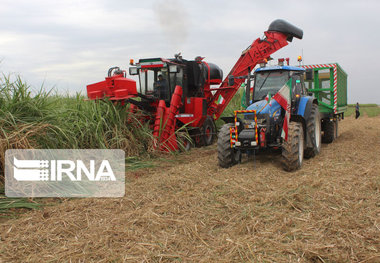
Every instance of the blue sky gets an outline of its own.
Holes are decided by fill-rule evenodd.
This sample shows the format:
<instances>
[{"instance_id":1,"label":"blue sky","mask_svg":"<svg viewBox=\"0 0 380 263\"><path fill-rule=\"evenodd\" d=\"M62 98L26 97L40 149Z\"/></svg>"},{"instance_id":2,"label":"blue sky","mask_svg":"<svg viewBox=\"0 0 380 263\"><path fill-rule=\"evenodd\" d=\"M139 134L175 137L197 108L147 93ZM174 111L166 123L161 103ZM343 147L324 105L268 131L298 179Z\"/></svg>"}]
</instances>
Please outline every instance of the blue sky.
<instances>
[{"instance_id":1,"label":"blue sky","mask_svg":"<svg viewBox=\"0 0 380 263\"><path fill-rule=\"evenodd\" d=\"M303 29L305 38L301 40L296 39L288 46L273 55L275 59L279 57L290 57L291 63L296 64L296 56L303 54L305 64L313 64L338 62L349 75L348 94L349 102L374 103L380 104L380 90L377 86L377 61L380 57L378 29L380 25L380 1L282 1L228 0L212 1L151 0L139 1L119 0L109 1L103 0L81 1L51 1L37 0L31 1L3 0L0 12L0 70L5 73L21 74L30 85L37 88L43 84L47 88L55 87L58 92L65 93L85 92L86 85L103 80L109 67L118 66L127 69L130 58L169 57L181 51L184 58L191 59L199 55L206 57L206 61L212 62L220 66L226 75L234 64L242 51L264 32L272 21L280 17Z\"/></svg>"}]
</instances>

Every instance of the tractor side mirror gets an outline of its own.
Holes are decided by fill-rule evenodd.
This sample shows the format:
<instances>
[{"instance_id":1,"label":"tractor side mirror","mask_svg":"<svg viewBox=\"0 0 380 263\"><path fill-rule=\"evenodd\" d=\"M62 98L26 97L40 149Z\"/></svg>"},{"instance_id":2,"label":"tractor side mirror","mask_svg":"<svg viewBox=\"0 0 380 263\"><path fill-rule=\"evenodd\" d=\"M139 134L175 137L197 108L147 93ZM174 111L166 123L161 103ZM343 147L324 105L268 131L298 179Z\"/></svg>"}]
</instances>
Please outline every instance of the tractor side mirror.
<instances>
[{"instance_id":1,"label":"tractor side mirror","mask_svg":"<svg viewBox=\"0 0 380 263\"><path fill-rule=\"evenodd\" d=\"M313 69L306 69L306 81L314 80L313 79Z\"/></svg>"},{"instance_id":2,"label":"tractor side mirror","mask_svg":"<svg viewBox=\"0 0 380 263\"><path fill-rule=\"evenodd\" d=\"M130 67L129 70L129 74L132 75L138 75L138 68L136 67Z\"/></svg>"},{"instance_id":3,"label":"tractor side mirror","mask_svg":"<svg viewBox=\"0 0 380 263\"><path fill-rule=\"evenodd\" d=\"M234 76L233 75L229 75L228 78L228 86L234 86L235 82L234 80Z\"/></svg>"}]
</instances>

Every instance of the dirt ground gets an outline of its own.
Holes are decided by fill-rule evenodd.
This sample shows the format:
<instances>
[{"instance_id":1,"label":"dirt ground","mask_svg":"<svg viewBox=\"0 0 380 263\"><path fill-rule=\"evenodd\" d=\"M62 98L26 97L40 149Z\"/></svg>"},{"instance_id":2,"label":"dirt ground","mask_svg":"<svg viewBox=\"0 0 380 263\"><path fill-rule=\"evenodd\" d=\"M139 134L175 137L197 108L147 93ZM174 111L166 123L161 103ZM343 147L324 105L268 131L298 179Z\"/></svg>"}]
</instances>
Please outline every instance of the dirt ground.
<instances>
[{"instance_id":1,"label":"dirt ground","mask_svg":"<svg viewBox=\"0 0 380 263\"><path fill-rule=\"evenodd\" d=\"M209 147L192 150L188 153L169 157L167 161L162 161L154 168L137 170L127 174L126 195L120 199L74 199L39 210L25 213L18 219L0 223L0 262L210 262L380 262L380 117L371 118L363 117L357 120L349 117L339 123L340 137L333 143L322 147L321 154L305 162L301 170L292 173L284 172L279 163L280 155L273 153L256 156L256 160L243 158L243 163L228 169L219 168L217 164L216 144Z\"/></svg>"}]
</instances>

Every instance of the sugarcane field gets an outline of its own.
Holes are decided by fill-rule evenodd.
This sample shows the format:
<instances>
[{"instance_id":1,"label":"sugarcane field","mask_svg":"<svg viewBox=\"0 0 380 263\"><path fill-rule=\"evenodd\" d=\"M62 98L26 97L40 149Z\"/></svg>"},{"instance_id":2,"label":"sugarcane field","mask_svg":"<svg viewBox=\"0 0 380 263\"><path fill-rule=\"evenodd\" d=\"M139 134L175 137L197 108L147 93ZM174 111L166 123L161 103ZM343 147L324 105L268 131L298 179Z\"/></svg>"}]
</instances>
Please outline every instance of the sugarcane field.
<instances>
[{"instance_id":1,"label":"sugarcane field","mask_svg":"<svg viewBox=\"0 0 380 263\"><path fill-rule=\"evenodd\" d=\"M376 58L380 56L377 45L376 25L380 24L380 2L334 1L324 3L272 1L270 5L253 1L217 1L150 0L141 2L125 1L62 1L55 3L43 0L34 2L6 1L0 17L0 126L0 262L351 262L380 263L380 91L377 87Z\"/></svg>"}]
</instances>

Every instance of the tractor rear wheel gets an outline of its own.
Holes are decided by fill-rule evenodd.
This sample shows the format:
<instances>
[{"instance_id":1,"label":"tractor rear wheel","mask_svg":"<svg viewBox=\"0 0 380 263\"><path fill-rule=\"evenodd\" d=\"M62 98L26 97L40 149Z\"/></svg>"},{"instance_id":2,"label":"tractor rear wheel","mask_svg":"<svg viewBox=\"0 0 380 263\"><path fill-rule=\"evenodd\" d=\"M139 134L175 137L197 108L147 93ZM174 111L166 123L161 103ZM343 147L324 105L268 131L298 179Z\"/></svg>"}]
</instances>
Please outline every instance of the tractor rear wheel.
<instances>
[{"instance_id":1,"label":"tractor rear wheel","mask_svg":"<svg viewBox=\"0 0 380 263\"><path fill-rule=\"evenodd\" d=\"M335 129L336 129L335 126L334 121L326 120L323 124L323 131L322 142L325 143L331 143L334 141L336 132Z\"/></svg>"},{"instance_id":2,"label":"tractor rear wheel","mask_svg":"<svg viewBox=\"0 0 380 263\"><path fill-rule=\"evenodd\" d=\"M305 150L304 154L305 158L311 158L318 154L319 154L321 147L321 124L318 106L319 105L313 104L311 111L311 113L307 121L306 126L308 137L310 140L311 145L305 149Z\"/></svg>"},{"instance_id":3,"label":"tractor rear wheel","mask_svg":"<svg viewBox=\"0 0 380 263\"><path fill-rule=\"evenodd\" d=\"M215 125L213 120L209 115L204 122L203 127L202 125L204 144L206 146L210 145L214 142L216 131Z\"/></svg>"},{"instance_id":4,"label":"tractor rear wheel","mask_svg":"<svg viewBox=\"0 0 380 263\"><path fill-rule=\"evenodd\" d=\"M224 124L220 130L218 136L218 141L217 145L218 153L218 160L219 166L223 168L227 168L232 166L240 162L241 160L241 151L231 148L230 139L230 127L234 127L233 126L232 124Z\"/></svg>"},{"instance_id":5,"label":"tractor rear wheel","mask_svg":"<svg viewBox=\"0 0 380 263\"><path fill-rule=\"evenodd\" d=\"M302 123L294 122L290 122L288 129L288 140L283 143L282 148L282 165L284 170L289 171L293 171L299 169L302 165L304 154L304 134L303 127Z\"/></svg>"}]
</instances>

